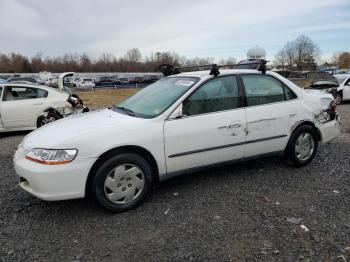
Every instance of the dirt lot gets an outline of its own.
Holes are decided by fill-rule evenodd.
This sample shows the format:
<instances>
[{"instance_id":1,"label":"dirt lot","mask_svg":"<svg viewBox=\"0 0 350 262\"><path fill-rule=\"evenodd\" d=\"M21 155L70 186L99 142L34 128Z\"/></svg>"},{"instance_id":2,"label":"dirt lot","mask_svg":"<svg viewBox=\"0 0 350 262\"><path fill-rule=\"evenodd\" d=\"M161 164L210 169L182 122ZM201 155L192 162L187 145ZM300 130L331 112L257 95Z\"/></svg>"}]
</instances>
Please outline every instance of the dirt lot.
<instances>
[{"instance_id":1,"label":"dirt lot","mask_svg":"<svg viewBox=\"0 0 350 262\"><path fill-rule=\"evenodd\" d=\"M100 108L109 107L114 105L124 100L128 97L132 95L141 90L140 88L136 88L114 89L106 89L98 88L100 89L96 89L93 91L83 91L77 92L78 96L81 97L85 105L92 109L96 109Z\"/></svg>"},{"instance_id":2,"label":"dirt lot","mask_svg":"<svg viewBox=\"0 0 350 262\"><path fill-rule=\"evenodd\" d=\"M0 139L0 232L0 261L215 261L349 261L350 256L350 103L339 106L344 122L342 135L330 143L321 146L315 160L305 168L299 169L288 166L279 158L270 158L213 169L172 179L161 184L155 188L145 203L133 211L121 214L111 214L100 209L85 200L46 202L36 199L19 188L12 164L12 157L18 144L26 133L14 133L2 135ZM108 103L117 101L107 96ZM310 231L305 231L300 225L304 226Z\"/></svg>"}]
</instances>

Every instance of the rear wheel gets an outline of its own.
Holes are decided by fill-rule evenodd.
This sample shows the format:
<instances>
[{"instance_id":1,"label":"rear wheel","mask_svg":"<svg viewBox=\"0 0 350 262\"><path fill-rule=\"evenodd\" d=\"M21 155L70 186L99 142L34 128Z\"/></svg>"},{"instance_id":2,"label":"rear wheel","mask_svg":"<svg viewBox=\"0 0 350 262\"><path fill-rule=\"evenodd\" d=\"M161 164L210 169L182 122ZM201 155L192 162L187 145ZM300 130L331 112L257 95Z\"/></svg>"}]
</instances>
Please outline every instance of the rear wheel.
<instances>
[{"instance_id":1,"label":"rear wheel","mask_svg":"<svg viewBox=\"0 0 350 262\"><path fill-rule=\"evenodd\" d=\"M53 122L61 118L62 118L62 116L58 114L53 112L49 112L46 116L43 115L38 117L37 122L37 128L41 127L42 126L51 122Z\"/></svg>"},{"instance_id":2,"label":"rear wheel","mask_svg":"<svg viewBox=\"0 0 350 262\"><path fill-rule=\"evenodd\" d=\"M91 185L91 189L92 195L101 206L113 212L123 212L134 208L141 203L149 192L153 184L152 169L146 160L141 156L134 154L121 154L110 158L98 168L93 178Z\"/></svg>"},{"instance_id":3,"label":"rear wheel","mask_svg":"<svg viewBox=\"0 0 350 262\"><path fill-rule=\"evenodd\" d=\"M310 163L313 159L317 151L318 146L318 142L317 135L315 130L313 126L308 125L304 125L297 128L292 135L289 142L287 149L287 155L290 161L294 166L301 167L305 166Z\"/></svg>"},{"instance_id":4,"label":"rear wheel","mask_svg":"<svg viewBox=\"0 0 350 262\"><path fill-rule=\"evenodd\" d=\"M342 93L341 92L337 92L335 98L337 106L339 104L341 104L342 100Z\"/></svg>"}]
</instances>

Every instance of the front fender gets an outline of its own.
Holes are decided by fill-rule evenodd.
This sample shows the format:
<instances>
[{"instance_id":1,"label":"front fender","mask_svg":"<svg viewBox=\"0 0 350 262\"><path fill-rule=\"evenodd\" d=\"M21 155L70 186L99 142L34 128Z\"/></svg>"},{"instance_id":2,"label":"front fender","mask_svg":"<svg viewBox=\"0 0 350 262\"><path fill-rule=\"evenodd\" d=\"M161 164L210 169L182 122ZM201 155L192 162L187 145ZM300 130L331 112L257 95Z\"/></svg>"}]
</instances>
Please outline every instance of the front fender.
<instances>
[{"instance_id":1,"label":"front fender","mask_svg":"<svg viewBox=\"0 0 350 262\"><path fill-rule=\"evenodd\" d=\"M340 86L337 88L337 92L343 91L344 90L344 86Z\"/></svg>"}]
</instances>

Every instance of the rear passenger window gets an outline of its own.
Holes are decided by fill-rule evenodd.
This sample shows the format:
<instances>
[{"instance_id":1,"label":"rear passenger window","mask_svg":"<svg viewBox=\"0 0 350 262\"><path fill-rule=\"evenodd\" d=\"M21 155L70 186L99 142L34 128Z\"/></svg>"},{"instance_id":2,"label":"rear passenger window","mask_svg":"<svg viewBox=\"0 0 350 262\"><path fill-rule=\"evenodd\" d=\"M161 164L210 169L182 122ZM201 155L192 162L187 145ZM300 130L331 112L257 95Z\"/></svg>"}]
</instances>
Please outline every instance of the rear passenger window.
<instances>
[{"instance_id":1,"label":"rear passenger window","mask_svg":"<svg viewBox=\"0 0 350 262\"><path fill-rule=\"evenodd\" d=\"M291 100L297 98L297 95L296 97L295 93L285 86L282 87L284 87L285 99L286 100Z\"/></svg>"},{"instance_id":2,"label":"rear passenger window","mask_svg":"<svg viewBox=\"0 0 350 262\"><path fill-rule=\"evenodd\" d=\"M17 87L7 87L7 89L5 93L4 101L22 100L31 99L41 98L45 98L48 96L48 92L45 90L37 88L25 87L19 87L15 86Z\"/></svg>"},{"instance_id":3,"label":"rear passenger window","mask_svg":"<svg viewBox=\"0 0 350 262\"><path fill-rule=\"evenodd\" d=\"M183 106L183 114L189 116L233 109L239 107L239 100L237 82L236 76L227 76L225 77L221 77L211 80L203 85L192 94L189 98L184 101Z\"/></svg>"},{"instance_id":4,"label":"rear passenger window","mask_svg":"<svg viewBox=\"0 0 350 262\"><path fill-rule=\"evenodd\" d=\"M272 103L295 99L296 95L288 88L279 81L271 76L263 75L243 75L242 78L244 84L248 106L252 106Z\"/></svg>"}]
</instances>

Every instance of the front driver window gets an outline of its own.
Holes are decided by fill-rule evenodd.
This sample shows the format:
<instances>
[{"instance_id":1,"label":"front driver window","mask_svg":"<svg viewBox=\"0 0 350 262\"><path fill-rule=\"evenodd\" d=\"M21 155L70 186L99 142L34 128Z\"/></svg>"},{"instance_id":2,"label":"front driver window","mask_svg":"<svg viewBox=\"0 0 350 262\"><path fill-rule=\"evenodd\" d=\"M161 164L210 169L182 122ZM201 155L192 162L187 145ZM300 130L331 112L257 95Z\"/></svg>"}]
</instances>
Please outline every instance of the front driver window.
<instances>
[{"instance_id":1,"label":"front driver window","mask_svg":"<svg viewBox=\"0 0 350 262\"><path fill-rule=\"evenodd\" d=\"M211 80L203 85L198 89L188 98L183 102L183 114L187 116L197 115L202 114L226 110L234 109L239 106L239 97L238 92L237 81L236 76L228 76L224 77L221 77Z\"/></svg>"},{"instance_id":2,"label":"front driver window","mask_svg":"<svg viewBox=\"0 0 350 262\"><path fill-rule=\"evenodd\" d=\"M46 90L41 89L37 88L23 87L19 87L15 86L17 87L7 87L7 89L5 93L5 96L4 101L23 100L28 99L43 98L47 97L48 93Z\"/></svg>"}]
</instances>

